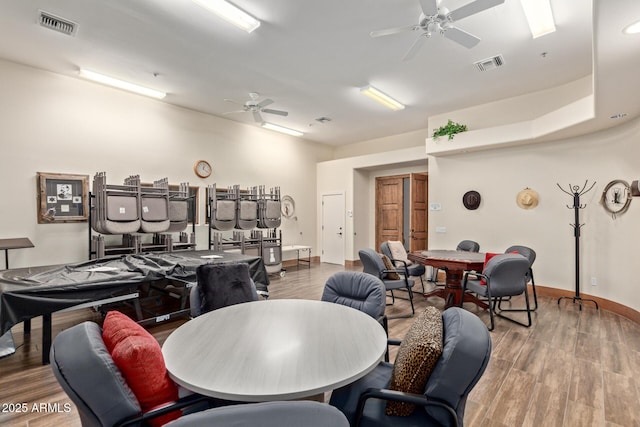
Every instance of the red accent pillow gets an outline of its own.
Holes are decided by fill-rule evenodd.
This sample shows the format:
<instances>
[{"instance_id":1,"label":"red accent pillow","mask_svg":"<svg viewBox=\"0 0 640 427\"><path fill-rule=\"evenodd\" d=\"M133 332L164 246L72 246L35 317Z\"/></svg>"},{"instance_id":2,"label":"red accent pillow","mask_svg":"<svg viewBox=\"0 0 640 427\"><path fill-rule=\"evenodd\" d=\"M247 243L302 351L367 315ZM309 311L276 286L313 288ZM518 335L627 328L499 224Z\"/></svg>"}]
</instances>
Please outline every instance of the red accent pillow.
<instances>
[{"instance_id":1,"label":"red accent pillow","mask_svg":"<svg viewBox=\"0 0 640 427\"><path fill-rule=\"evenodd\" d=\"M178 389L175 383L168 376L160 345L156 339L140 325L122 313L115 311L109 311L103 323L103 339L112 358L136 397L142 409L143 413L172 402L178 400ZM161 426L181 416L181 411L178 410L149 421L152 426Z\"/></svg>"}]
</instances>

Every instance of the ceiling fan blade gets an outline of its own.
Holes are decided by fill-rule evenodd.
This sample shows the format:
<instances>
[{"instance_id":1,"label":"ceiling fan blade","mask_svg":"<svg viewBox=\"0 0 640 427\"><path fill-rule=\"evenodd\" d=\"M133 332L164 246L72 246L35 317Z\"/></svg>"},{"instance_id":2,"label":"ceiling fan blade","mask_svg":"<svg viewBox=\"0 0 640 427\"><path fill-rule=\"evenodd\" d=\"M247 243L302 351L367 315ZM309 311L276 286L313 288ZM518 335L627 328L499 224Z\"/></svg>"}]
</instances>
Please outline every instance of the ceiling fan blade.
<instances>
[{"instance_id":1,"label":"ceiling fan blade","mask_svg":"<svg viewBox=\"0 0 640 427\"><path fill-rule=\"evenodd\" d=\"M504 3L504 0L476 0L450 12L447 16L451 21L456 21L477 13Z\"/></svg>"},{"instance_id":2,"label":"ceiling fan blade","mask_svg":"<svg viewBox=\"0 0 640 427\"><path fill-rule=\"evenodd\" d=\"M257 104L257 106L261 108L271 104L275 102L271 99L265 99Z\"/></svg>"},{"instance_id":3,"label":"ceiling fan blade","mask_svg":"<svg viewBox=\"0 0 640 427\"><path fill-rule=\"evenodd\" d=\"M265 113L274 114L282 116L288 116L288 112L280 110L268 109L262 109L261 111Z\"/></svg>"},{"instance_id":4,"label":"ceiling fan blade","mask_svg":"<svg viewBox=\"0 0 640 427\"><path fill-rule=\"evenodd\" d=\"M237 101L230 99L225 98L224 101L244 106L244 103L241 103Z\"/></svg>"},{"instance_id":5,"label":"ceiling fan blade","mask_svg":"<svg viewBox=\"0 0 640 427\"><path fill-rule=\"evenodd\" d=\"M416 25L410 25L412 26L398 27L374 31L370 32L370 36L375 38L376 37L391 35L404 32L413 31L417 30L420 27Z\"/></svg>"},{"instance_id":6,"label":"ceiling fan blade","mask_svg":"<svg viewBox=\"0 0 640 427\"><path fill-rule=\"evenodd\" d=\"M253 114L254 120L257 122L262 123L263 121L263 120L259 112L258 111L254 111Z\"/></svg>"},{"instance_id":7,"label":"ceiling fan blade","mask_svg":"<svg viewBox=\"0 0 640 427\"><path fill-rule=\"evenodd\" d=\"M466 32L458 28L454 27L449 27L444 31L443 36L468 48L472 48L479 43L481 39Z\"/></svg>"},{"instance_id":8,"label":"ceiling fan blade","mask_svg":"<svg viewBox=\"0 0 640 427\"><path fill-rule=\"evenodd\" d=\"M437 15L438 9L438 4L437 0L419 0L420 2L421 8L425 16L432 16Z\"/></svg>"},{"instance_id":9,"label":"ceiling fan blade","mask_svg":"<svg viewBox=\"0 0 640 427\"><path fill-rule=\"evenodd\" d=\"M427 38L427 34L421 34L414 42L403 58L403 61L407 61L413 58Z\"/></svg>"}]
</instances>

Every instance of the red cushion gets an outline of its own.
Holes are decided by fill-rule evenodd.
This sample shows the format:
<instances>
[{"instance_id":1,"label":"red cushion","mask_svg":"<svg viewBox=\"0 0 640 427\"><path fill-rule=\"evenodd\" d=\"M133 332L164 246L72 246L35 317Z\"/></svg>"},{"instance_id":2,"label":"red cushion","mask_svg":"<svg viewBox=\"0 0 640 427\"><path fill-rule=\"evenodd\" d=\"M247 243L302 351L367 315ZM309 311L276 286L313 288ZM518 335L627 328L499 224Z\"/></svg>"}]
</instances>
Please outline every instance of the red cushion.
<instances>
[{"instance_id":1,"label":"red cushion","mask_svg":"<svg viewBox=\"0 0 640 427\"><path fill-rule=\"evenodd\" d=\"M143 413L178 399L178 390L176 385L168 376L160 345L152 335L137 323L122 313L115 311L108 312L103 324L103 340L115 363L139 402ZM175 411L150 421L152 426L160 426L180 417L181 411Z\"/></svg>"}]
</instances>

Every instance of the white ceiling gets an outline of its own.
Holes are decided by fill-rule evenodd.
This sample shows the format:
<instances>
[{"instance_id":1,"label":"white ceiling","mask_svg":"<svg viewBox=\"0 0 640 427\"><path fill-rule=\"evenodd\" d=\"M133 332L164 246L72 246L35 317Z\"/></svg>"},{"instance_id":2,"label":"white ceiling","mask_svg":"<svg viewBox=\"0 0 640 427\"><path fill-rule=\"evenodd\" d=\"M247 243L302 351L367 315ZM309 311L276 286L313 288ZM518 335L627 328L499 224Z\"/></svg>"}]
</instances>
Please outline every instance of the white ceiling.
<instances>
[{"instance_id":1,"label":"white ceiling","mask_svg":"<svg viewBox=\"0 0 640 427\"><path fill-rule=\"evenodd\" d=\"M503 4L456 22L458 27L483 39L475 48L468 49L438 35L430 37L411 61L401 60L417 36L414 32L371 39L369 31L416 24L420 13L419 0L232 0L235 4L263 22L254 33L246 34L188 0L2 0L0 7L0 57L73 77L81 67L168 92L165 102L252 124L252 114L222 115L238 108L224 98L245 102L250 91L275 101L269 108L289 111L289 117L262 114L268 121L305 132L305 138L335 146L426 128L428 116L553 87L590 75L595 67L598 81L620 88L625 78L635 88L619 92L628 104L606 106L603 110L630 107L628 119L638 114L636 74L640 36L622 36L620 29L634 19L640 19L640 2L633 0L607 0L607 9L598 6L606 0L595 0L595 35L591 0L551 0L557 32L532 40L519 0L506 0ZM406 110L392 112L361 95L358 89L371 83L406 104ZM77 33L71 37L38 26L39 9L78 23ZM502 53L505 65L492 71L478 72L472 63ZM470 0L441 0L452 11ZM599 70L616 76L618 80L605 83ZM314 119L325 116L332 120L323 124ZM633 70L624 65L633 60ZM630 45L619 49L621 42ZM595 96L598 102L607 98Z\"/></svg>"}]
</instances>

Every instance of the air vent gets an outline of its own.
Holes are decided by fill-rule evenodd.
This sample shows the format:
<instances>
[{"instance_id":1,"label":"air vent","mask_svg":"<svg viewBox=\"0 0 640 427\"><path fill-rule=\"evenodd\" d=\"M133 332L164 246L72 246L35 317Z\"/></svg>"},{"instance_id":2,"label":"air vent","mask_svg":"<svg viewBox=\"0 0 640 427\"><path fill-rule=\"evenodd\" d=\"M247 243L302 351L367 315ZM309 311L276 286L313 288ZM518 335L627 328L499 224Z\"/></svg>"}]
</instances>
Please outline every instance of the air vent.
<instances>
[{"instance_id":1,"label":"air vent","mask_svg":"<svg viewBox=\"0 0 640 427\"><path fill-rule=\"evenodd\" d=\"M39 21L40 25L46 28L63 33L64 34L74 36L77 30L77 24L73 22L44 11L40 11Z\"/></svg>"},{"instance_id":2,"label":"air vent","mask_svg":"<svg viewBox=\"0 0 640 427\"><path fill-rule=\"evenodd\" d=\"M475 67L480 71L486 71L494 69L503 65L504 61L502 55L498 55L493 57L482 60L474 63Z\"/></svg>"}]
</instances>

